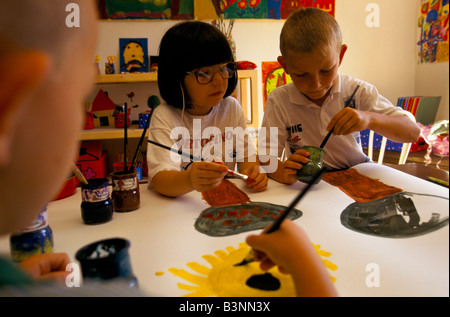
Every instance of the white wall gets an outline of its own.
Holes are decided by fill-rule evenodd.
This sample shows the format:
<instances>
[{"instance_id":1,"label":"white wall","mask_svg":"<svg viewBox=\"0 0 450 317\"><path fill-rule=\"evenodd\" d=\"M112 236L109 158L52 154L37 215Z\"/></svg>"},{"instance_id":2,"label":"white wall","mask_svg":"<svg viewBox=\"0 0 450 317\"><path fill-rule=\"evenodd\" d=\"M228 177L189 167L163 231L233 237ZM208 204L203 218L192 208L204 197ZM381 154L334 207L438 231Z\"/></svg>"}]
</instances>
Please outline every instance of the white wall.
<instances>
[{"instance_id":1,"label":"white wall","mask_svg":"<svg viewBox=\"0 0 450 317\"><path fill-rule=\"evenodd\" d=\"M418 65L416 60L417 22L419 0L379 0L375 1L363 0L336 0L335 16L342 29L344 41L349 48L339 71L360 78L376 85L380 92L395 104L398 97L412 95L443 95L437 119L448 119L448 63L441 63L430 65ZM279 53L279 34L284 22L279 20L236 20L233 29L233 37L236 43L238 60L249 60L257 64L259 75L259 93L260 119L262 116L262 100L261 61L275 61ZM100 35L97 53L102 56L101 64L105 62L107 55L119 55L118 41L119 37L148 37L149 55L157 55L159 42L165 31L177 22L173 21L101 21L100 26ZM380 27L367 27L366 22L366 6L370 3L376 3L380 9ZM140 95L145 95L145 100L152 93L159 93L155 84L153 90L141 94L134 92L137 96L136 102L143 103ZM116 99L123 98L123 90Z\"/></svg>"}]
</instances>

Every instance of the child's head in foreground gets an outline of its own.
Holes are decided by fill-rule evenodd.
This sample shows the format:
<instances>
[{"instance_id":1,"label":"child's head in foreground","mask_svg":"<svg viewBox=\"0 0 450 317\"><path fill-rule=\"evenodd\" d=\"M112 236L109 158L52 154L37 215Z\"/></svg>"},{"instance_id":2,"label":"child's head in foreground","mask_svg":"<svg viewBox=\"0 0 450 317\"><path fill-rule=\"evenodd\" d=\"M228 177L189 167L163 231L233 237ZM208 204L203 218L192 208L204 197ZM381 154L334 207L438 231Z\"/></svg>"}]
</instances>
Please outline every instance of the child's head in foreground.
<instances>
[{"instance_id":1,"label":"child's head in foreground","mask_svg":"<svg viewBox=\"0 0 450 317\"><path fill-rule=\"evenodd\" d=\"M84 110L85 99L90 91L95 79L95 69L93 65L95 54L97 26L94 1L86 0L60 1L47 0L0 0L0 235L25 227L55 195L69 174L77 153L79 135L85 117ZM73 12L80 17L80 27L67 27L66 17ZM79 11L66 11L68 3L76 4Z\"/></svg>"},{"instance_id":2,"label":"child's head in foreground","mask_svg":"<svg viewBox=\"0 0 450 317\"><path fill-rule=\"evenodd\" d=\"M186 102L186 108L190 107L190 96L186 93L185 80L187 73L201 68L230 62L234 63L233 55L229 44L224 34L214 26L208 23L197 21L188 21L179 23L169 29L162 38L159 49L158 74L158 81L161 97L170 105L179 108L183 108L183 92ZM234 68L234 72L228 80L228 86L225 93L224 98L230 95L234 91L237 81L237 74ZM184 88L182 93L180 85Z\"/></svg>"},{"instance_id":3,"label":"child's head in foreground","mask_svg":"<svg viewBox=\"0 0 450 317\"><path fill-rule=\"evenodd\" d=\"M342 44L342 35L338 24L333 16L319 9L313 8L305 8L292 13L286 21L282 29L280 37L280 47L281 55L278 60L285 70L291 77L295 86L312 101L323 98L334 83L337 77L337 72L338 68L341 63L347 47Z\"/></svg>"}]
</instances>

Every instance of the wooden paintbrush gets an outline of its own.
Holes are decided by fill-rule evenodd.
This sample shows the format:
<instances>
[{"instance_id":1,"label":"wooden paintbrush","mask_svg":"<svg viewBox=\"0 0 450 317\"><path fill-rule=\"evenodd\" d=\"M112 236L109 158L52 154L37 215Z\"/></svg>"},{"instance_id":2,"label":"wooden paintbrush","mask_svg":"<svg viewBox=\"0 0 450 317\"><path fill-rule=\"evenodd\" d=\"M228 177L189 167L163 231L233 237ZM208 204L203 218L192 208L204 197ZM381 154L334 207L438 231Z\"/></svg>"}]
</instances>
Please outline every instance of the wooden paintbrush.
<instances>
[{"instance_id":1,"label":"wooden paintbrush","mask_svg":"<svg viewBox=\"0 0 450 317\"><path fill-rule=\"evenodd\" d=\"M81 172L77 167L75 163L73 163L72 170L79 180L85 184L88 184L88 182L84 176Z\"/></svg>"},{"instance_id":2,"label":"wooden paintbrush","mask_svg":"<svg viewBox=\"0 0 450 317\"><path fill-rule=\"evenodd\" d=\"M310 189L322 176L325 171L325 168L322 168L315 176L312 180L297 196L290 204L281 215L281 216L277 218L267 230L262 233L268 234L278 230L280 226L283 221L294 208L298 203ZM235 266L239 266L247 264L255 261L254 255L256 251L251 249L245 258L241 262L234 265Z\"/></svg>"},{"instance_id":3,"label":"wooden paintbrush","mask_svg":"<svg viewBox=\"0 0 450 317\"><path fill-rule=\"evenodd\" d=\"M125 173L128 173L128 139L127 135L128 123L128 112L127 103L124 104L125 110L124 131L124 169Z\"/></svg>"},{"instance_id":4,"label":"wooden paintbrush","mask_svg":"<svg viewBox=\"0 0 450 317\"><path fill-rule=\"evenodd\" d=\"M334 128L332 128L328 133L322 142L320 146L320 148L323 148L327 142L333 132ZM348 107L354 98L355 95L360 86L358 85L355 89L353 93L349 99L347 101L344 107L344 108Z\"/></svg>"},{"instance_id":5,"label":"wooden paintbrush","mask_svg":"<svg viewBox=\"0 0 450 317\"><path fill-rule=\"evenodd\" d=\"M191 161L204 161L203 159L184 152L180 149L178 151L172 148L151 140L148 140L148 142L154 145L161 147L165 149L186 157L190 158ZM253 179L248 177L247 175L228 169L228 174L244 180L249 183L254 181Z\"/></svg>"},{"instance_id":6,"label":"wooden paintbrush","mask_svg":"<svg viewBox=\"0 0 450 317\"><path fill-rule=\"evenodd\" d=\"M148 117L144 128L140 139L131 165L131 171L135 170L139 153L141 150L144 138L147 131L149 127L151 117L155 109L160 103L160 101L158 97L154 95L153 95L151 96L150 96L147 102L148 107L152 110L151 111Z\"/></svg>"}]
</instances>

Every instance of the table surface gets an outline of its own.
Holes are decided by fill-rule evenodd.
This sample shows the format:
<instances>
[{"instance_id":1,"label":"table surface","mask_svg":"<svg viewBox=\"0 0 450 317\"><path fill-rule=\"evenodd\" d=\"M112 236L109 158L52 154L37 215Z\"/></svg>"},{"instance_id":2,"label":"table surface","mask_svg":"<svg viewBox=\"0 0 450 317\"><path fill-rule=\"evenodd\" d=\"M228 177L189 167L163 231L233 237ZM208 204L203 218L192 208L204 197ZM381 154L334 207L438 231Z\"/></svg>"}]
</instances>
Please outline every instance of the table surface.
<instances>
[{"instance_id":1,"label":"table surface","mask_svg":"<svg viewBox=\"0 0 450 317\"><path fill-rule=\"evenodd\" d=\"M449 230L448 225L430 233L408 238L386 238L368 235L347 229L340 223L340 213L355 201L338 188L321 180L296 207L304 214L294 221L306 230L313 244L330 253L328 260L338 267L331 273L336 279L335 284L340 296L449 296ZM161 196L150 190L145 185L140 188L141 204L140 209L126 213L115 213L111 222L97 225L86 225L82 222L80 209L81 199L80 188L71 196L48 204L48 215L54 238L54 252L67 252L74 263L76 250L94 241L115 237L127 238L131 243L130 252L131 263L141 289L149 295L162 296L183 296L189 292L178 287L178 283L187 282L167 271L172 267L187 269L187 262L196 262L208 266L202 257L231 246L237 248L251 232L259 234L260 230L222 237L211 237L197 231L193 225L201 212L209 207L198 192L192 192L176 199ZM441 214L441 218L449 215L448 189L383 165L365 163L354 167L362 174L400 188L407 192L437 195L445 198L431 198L426 205ZM292 185L284 185L271 180L266 192L256 193L248 190L242 180L232 180L255 202L266 202L287 206L305 185L299 182ZM377 266L380 285L369 287L367 281L372 263ZM0 253L9 256L9 237L1 237L0 242ZM423 221L428 221L429 217L422 214L422 210L417 210Z\"/></svg>"}]
</instances>

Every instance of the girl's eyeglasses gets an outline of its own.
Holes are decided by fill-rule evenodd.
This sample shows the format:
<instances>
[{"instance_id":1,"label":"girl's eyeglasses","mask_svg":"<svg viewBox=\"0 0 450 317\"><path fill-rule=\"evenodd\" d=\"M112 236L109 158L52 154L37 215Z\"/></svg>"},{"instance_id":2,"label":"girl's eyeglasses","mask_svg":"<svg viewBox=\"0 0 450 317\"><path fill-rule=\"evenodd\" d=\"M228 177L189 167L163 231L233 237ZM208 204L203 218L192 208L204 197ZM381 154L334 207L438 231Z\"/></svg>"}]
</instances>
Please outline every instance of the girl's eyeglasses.
<instances>
[{"instance_id":1,"label":"girl's eyeglasses","mask_svg":"<svg viewBox=\"0 0 450 317\"><path fill-rule=\"evenodd\" d=\"M198 83L203 85L208 84L212 81L216 73L219 73L223 79L228 79L232 77L236 71L236 67L235 63L230 62L228 63L224 63L217 66L203 67L197 70L190 72L186 72L187 75L195 75Z\"/></svg>"}]
</instances>

